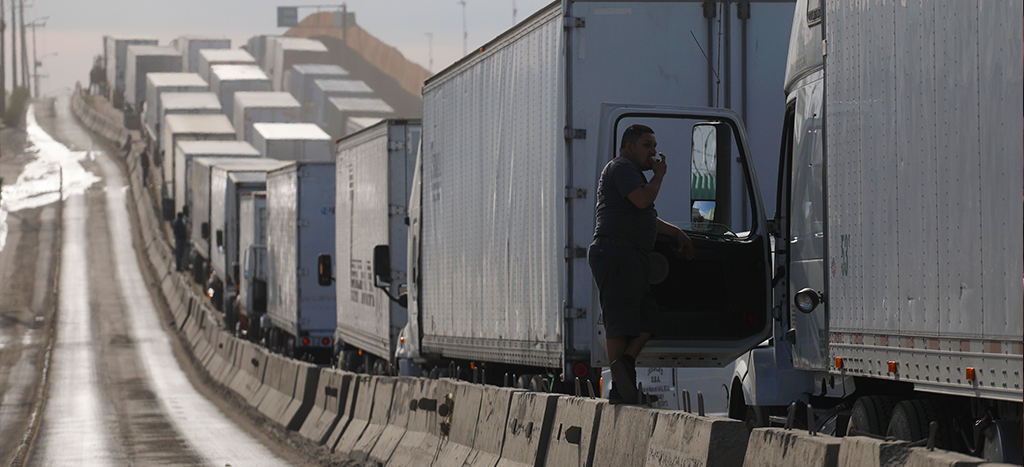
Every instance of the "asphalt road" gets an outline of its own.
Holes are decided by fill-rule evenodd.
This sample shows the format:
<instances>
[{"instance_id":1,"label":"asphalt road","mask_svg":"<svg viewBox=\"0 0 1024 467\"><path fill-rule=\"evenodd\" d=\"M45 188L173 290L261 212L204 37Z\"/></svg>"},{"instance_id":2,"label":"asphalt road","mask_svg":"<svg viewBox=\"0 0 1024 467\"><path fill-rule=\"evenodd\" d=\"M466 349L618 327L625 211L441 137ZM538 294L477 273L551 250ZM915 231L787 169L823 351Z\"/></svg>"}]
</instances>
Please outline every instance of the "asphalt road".
<instances>
[{"instance_id":1,"label":"asphalt road","mask_svg":"<svg viewBox=\"0 0 1024 467\"><path fill-rule=\"evenodd\" d=\"M209 396L216 391L196 383L195 372L174 357L179 355L140 267L133 239L123 168L110 152L118 151L84 131L71 114L66 97L54 103L37 103L26 125L28 153L63 168L65 201L11 212L7 215L6 247L0 253L0 282L3 292L0 313L0 399L0 461L7 462L32 427L32 411L41 395L38 385L52 323L53 344L45 406L28 458L28 465L289 465L313 463L264 431L229 403ZM59 290L55 317L47 313L54 309L53 282Z\"/></svg>"}]
</instances>

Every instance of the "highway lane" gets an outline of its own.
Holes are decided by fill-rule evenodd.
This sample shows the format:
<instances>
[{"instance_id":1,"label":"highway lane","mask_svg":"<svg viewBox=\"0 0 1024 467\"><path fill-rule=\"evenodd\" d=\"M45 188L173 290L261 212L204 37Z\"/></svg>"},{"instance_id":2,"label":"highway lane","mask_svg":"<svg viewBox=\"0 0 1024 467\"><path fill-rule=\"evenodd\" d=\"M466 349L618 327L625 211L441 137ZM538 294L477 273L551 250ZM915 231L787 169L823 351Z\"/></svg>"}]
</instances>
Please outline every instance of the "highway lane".
<instances>
[{"instance_id":1,"label":"highway lane","mask_svg":"<svg viewBox=\"0 0 1024 467\"><path fill-rule=\"evenodd\" d=\"M48 133L37 134L33 142L44 151L65 152L67 158L77 158L83 170L98 177L83 194L67 196L64 206L61 266L59 282L60 297L49 393L41 425L28 465L286 465L292 463L276 455L256 437L247 432L194 388L174 356L169 336L164 332L151 294L145 284L132 241L132 233L126 201L126 181L121 167L103 150L104 144L85 132L71 114L65 97L54 106L42 106L30 112L29 135L33 139L32 124L36 121L59 141L47 141Z\"/></svg>"}]
</instances>

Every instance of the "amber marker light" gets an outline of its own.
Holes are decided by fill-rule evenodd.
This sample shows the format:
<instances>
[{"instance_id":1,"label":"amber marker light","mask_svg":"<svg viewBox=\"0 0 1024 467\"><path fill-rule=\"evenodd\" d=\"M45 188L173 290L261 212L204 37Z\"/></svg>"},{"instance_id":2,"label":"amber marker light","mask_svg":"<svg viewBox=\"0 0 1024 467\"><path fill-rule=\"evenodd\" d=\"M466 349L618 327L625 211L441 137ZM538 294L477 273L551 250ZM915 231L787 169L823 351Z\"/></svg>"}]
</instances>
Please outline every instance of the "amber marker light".
<instances>
[{"instance_id":1,"label":"amber marker light","mask_svg":"<svg viewBox=\"0 0 1024 467\"><path fill-rule=\"evenodd\" d=\"M976 377L975 368L971 367L967 367L965 371L965 375L966 379L972 381L976 380Z\"/></svg>"},{"instance_id":2,"label":"amber marker light","mask_svg":"<svg viewBox=\"0 0 1024 467\"><path fill-rule=\"evenodd\" d=\"M888 361L887 364L889 373L897 373L897 362L895 361Z\"/></svg>"},{"instance_id":3,"label":"amber marker light","mask_svg":"<svg viewBox=\"0 0 1024 467\"><path fill-rule=\"evenodd\" d=\"M843 361L842 357L835 357L834 362L835 360L835 368L840 369L844 368L843 367Z\"/></svg>"}]
</instances>

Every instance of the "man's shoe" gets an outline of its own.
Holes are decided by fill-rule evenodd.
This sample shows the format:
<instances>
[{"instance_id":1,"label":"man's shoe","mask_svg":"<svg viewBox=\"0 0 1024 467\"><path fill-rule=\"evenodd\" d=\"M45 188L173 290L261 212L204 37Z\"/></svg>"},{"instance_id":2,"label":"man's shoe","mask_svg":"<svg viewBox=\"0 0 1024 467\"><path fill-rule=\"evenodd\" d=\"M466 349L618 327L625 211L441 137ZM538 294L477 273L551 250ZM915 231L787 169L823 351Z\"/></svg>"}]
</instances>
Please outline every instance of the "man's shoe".
<instances>
[{"instance_id":1,"label":"man's shoe","mask_svg":"<svg viewBox=\"0 0 1024 467\"><path fill-rule=\"evenodd\" d=\"M629 401L623 398L619 392L616 384L614 382L610 391L609 392L608 400L609 404L613 405L626 404L632 404L636 401Z\"/></svg>"},{"instance_id":2,"label":"man's shoe","mask_svg":"<svg viewBox=\"0 0 1024 467\"><path fill-rule=\"evenodd\" d=\"M635 403L637 399L636 373L629 363L620 358L611 363L611 370L619 393L627 403Z\"/></svg>"}]
</instances>

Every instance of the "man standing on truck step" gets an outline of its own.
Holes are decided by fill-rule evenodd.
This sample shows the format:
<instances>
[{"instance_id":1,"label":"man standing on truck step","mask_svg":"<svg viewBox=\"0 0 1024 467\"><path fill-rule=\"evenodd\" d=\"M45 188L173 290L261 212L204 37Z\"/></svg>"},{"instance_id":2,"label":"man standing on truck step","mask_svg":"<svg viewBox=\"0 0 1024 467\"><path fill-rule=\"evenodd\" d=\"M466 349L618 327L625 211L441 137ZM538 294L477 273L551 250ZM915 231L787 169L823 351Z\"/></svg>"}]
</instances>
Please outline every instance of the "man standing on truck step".
<instances>
[{"instance_id":1,"label":"man standing on truck step","mask_svg":"<svg viewBox=\"0 0 1024 467\"><path fill-rule=\"evenodd\" d=\"M598 287L606 335L606 347L613 377L609 398L610 403L636 403L638 399L635 366L637 356L657 329L656 314L658 307L649 284L649 254L653 249L658 234L674 237L687 259L693 258L692 242L684 231L658 218L654 204L667 169L663 154L656 152L657 142L652 129L636 123L624 130L618 155L603 168L598 185L594 240L589 248L588 257L594 279ZM649 181L644 174L645 170L653 170L653 176Z\"/></svg>"},{"instance_id":2,"label":"man standing on truck step","mask_svg":"<svg viewBox=\"0 0 1024 467\"><path fill-rule=\"evenodd\" d=\"M175 242L175 257L176 271L182 271L182 263L187 243L188 232L184 220L184 213L179 211L177 214L176 218L172 223L172 229Z\"/></svg>"}]
</instances>

